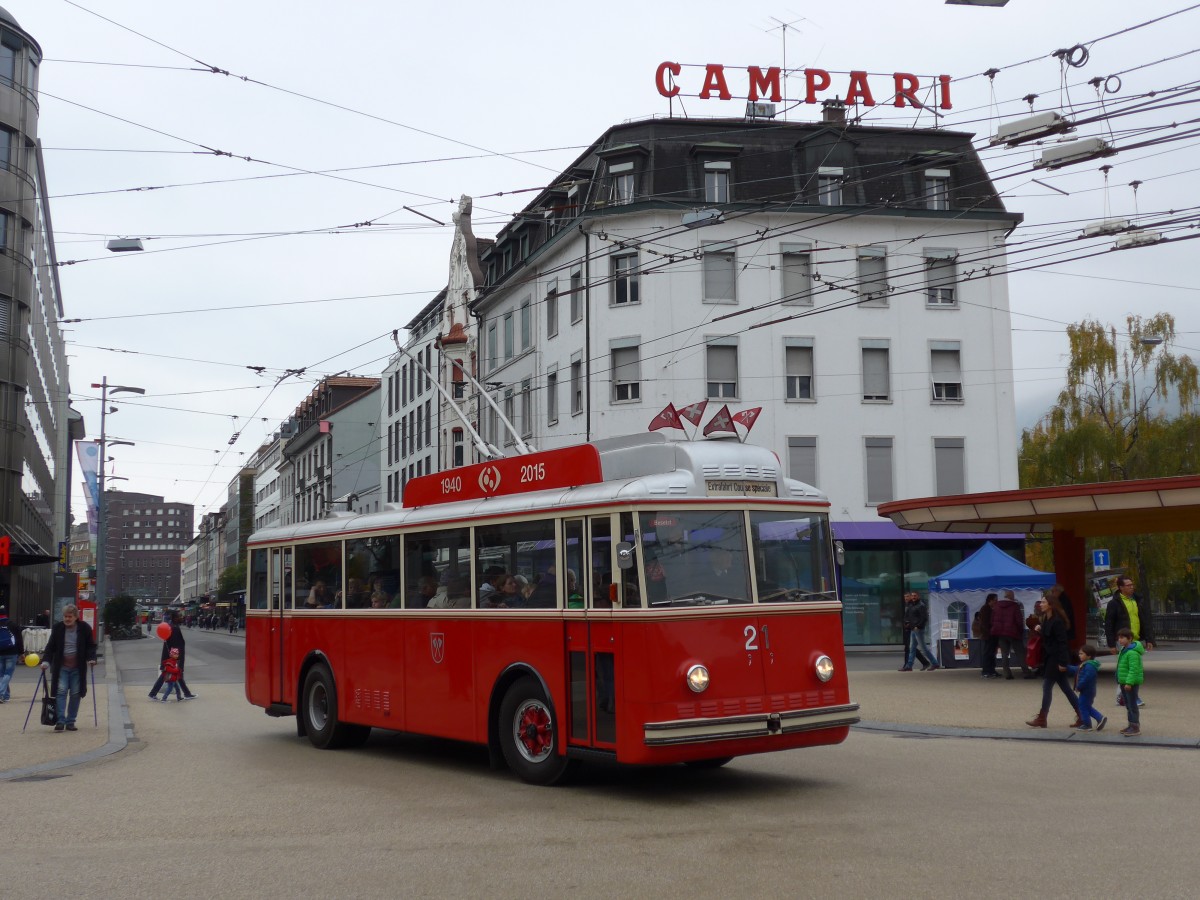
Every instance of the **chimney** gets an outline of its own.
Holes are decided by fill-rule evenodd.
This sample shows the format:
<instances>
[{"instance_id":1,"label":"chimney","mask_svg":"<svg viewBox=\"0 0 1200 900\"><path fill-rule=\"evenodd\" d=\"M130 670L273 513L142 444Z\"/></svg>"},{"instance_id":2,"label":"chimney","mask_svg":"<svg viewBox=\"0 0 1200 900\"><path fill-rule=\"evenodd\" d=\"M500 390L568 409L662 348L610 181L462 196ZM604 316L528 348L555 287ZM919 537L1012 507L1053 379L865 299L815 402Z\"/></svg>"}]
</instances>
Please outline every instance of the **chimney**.
<instances>
[{"instance_id":1,"label":"chimney","mask_svg":"<svg viewBox=\"0 0 1200 900\"><path fill-rule=\"evenodd\" d=\"M822 102L822 122L829 125L843 126L846 124L845 103L839 99L827 99Z\"/></svg>"}]
</instances>

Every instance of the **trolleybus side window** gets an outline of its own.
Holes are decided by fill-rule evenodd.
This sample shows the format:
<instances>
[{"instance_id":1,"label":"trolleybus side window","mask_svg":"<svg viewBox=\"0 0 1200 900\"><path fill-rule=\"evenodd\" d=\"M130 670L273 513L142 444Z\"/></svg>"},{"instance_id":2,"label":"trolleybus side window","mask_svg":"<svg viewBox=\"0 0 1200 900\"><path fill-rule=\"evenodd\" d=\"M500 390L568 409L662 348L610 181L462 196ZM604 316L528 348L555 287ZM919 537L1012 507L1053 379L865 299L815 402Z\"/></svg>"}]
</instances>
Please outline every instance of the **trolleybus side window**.
<instances>
[{"instance_id":1,"label":"trolleybus side window","mask_svg":"<svg viewBox=\"0 0 1200 900\"><path fill-rule=\"evenodd\" d=\"M268 567L268 550L252 550L250 557L249 608L256 609L267 609L269 598Z\"/></svg>"},{"instance_id":2,"label":"trolleybus side window","mask_svg":"<svg viewBox=\"0 0 1200 900\"><path fill-rule=\"evenodd\" d=\"M609 517L591 517L591 599L590 604L591 608L608 609L612 607L615 594L611 560L612 551L611 524Z\"/></svg>"},{"instance_id":3,"label":"trolleybus side window","mask_svg":"<svg viewBox=\"0 0 1200 900\"><path fill-rule=\"evenodd\" d=\"M295 576L296 608L312 610L341 608L342 574L342 541L327 541L318 543L296 545L295 550Z\"/></svg>"},{"instance_id":4,"label":"trolleybus side window","mask_svg":"<svg viewBox=\"0 0 1200 900\"><path fill-rule=\"evenodd\" d=\"M471 545L469 528L454 528L435 531L410 533L404 536L404 608L457 609L471 608Z\"/></svg>"},{"instance_id":5,"label":"trolleybus side window","mask_svg":"<svg viewBox=\"0 0 1200 900\"><path fill-rule=\"evenodd\" d=\"M564 522L564 543L566 607L570 609L581 609L584 605L582 586L579 582L579 573L583 572L583 519L572 519Z\"/></svg>"},{"instance_id":6,"label":"trolleybus side window","mask_svg":"<svg viewBox=\"0 0 1200 900\"><path fill-rule=\"evenodd\" d=\"M282 594L283 594L281 608L285 609L289 609L293 608L293 581L292 577L293 571L293 548L287 547L283 551Z\"/></svg>"},{"instance_id":7,"label":"trolleybus side window","mask_svg":"<svg viewBox=\"0 0 1200 900\"><path fill-rule=\"evenodd\" d=\"M833 574L832 547L827 517L817 514L750 512L754 565L760 602L786 602L837 599Z\"/></svg>"},{"instance_id":8,"label":"trolleybus side window","mask_svg":"<svg viewBox=\"0 0 1200 900\"><path fill-rule=\"evenodd\" d=\"M628 568L618 568L615 574L617 582L617 595L620 599L618 606L623 609L640 608L643 604L642 594L639 581L639 568L635 565ZM633 513L626 512L620 514L619 520L621 537L620 541L632 546L636 546L637 538L634 528Z\"/></svg>"},{"instance_id":9,"label":"trolleybus side window","mask_svg":"<svg viewBox=\"0 0 1200 900\"><path fill-rule=\"evenodd\" d=\"M534 608L554 608L557 604L554 563L556 558L555 522L550 519L510 523L499 526L483 526L475 528L476 548L476 567L480 589L480 607L507 609ZM485 582L491 583L495 589L484 588Z\"/></svg>"},{"instance_id":10,"label":"trolleybus side window","mask_svg":"<svg viewBox=\"0 0 1200 900\"><path fill-rule=\"evenodd\" d=\"M351 539L346 542L346 608L398 607L400 572L400 539L397 535Z\"/></svg>"}]
</instances>

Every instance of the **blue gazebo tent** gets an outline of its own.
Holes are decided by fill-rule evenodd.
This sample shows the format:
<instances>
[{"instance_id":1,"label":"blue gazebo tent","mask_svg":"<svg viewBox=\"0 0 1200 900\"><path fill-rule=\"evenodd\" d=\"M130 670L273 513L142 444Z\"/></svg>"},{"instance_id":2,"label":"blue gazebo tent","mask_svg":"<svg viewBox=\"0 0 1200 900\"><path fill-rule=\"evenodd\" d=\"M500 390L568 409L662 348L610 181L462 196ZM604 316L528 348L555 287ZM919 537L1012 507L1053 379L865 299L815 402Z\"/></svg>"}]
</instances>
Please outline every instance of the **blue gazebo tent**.
<instances>
[{"instance_id":1,"label":"blue gazebo tent","mask_svg":"<svg viewBox=\"0 0 1200 900\"><path fill-rule=\"evenodd\" d=\"M949 570L929 580L929 592L939 592L959 590L979 590L992 591L997 589L1030 590L1041 591L1055 584L1055 575L1034 569L1020 562L998 548L992 542L987 542L976 552Z\"/></svg>"},{"instance_id":2,"label":"blue gazebo tent","mask_svg":"<svg viewBox=\"0 0 1200 900\"><path fill-rule=\"evenodd\" d=\"M943 622L956 622L955 639L961 641L970 637L970 624L974 614L983 604L988 594L1011 589L1027 614L1035 600L1056 581L1054 574L1039 571L1018 561L988 541L976 552L949 570L929 579L929 617L931 637L935 640L943 639Z\"/></svg>"}]
</instances>

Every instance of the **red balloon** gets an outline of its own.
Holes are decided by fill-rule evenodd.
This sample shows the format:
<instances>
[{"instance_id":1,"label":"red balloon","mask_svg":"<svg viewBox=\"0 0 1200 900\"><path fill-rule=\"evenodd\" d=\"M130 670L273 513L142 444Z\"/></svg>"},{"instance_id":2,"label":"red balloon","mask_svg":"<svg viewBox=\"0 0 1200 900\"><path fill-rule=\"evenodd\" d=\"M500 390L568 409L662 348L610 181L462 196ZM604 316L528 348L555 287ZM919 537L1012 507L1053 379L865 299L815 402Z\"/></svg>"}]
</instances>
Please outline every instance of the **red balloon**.
<instances>
[{"instance_id":1,"label":"red balloon","mask_svg":"<svg viewBox=\"0 0 1200 900\"><path fill-rule=\"evenodd\" d=\"M156 627L156 635L165 641L172 635L172 627L169 623L163 622Z\"/></svg>"}]
</instances>

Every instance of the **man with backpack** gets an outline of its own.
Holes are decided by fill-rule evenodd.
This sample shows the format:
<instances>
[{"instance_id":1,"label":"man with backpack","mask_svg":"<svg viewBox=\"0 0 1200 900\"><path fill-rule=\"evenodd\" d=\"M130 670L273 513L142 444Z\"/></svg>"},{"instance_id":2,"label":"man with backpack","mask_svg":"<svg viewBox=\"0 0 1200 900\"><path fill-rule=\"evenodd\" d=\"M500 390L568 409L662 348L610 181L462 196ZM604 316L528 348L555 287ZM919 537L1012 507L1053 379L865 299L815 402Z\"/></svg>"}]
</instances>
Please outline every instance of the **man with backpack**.
<instances>
[{"instance_id":1,"label":"man with backpack","mask_svg":"<svg viewBox=\"0 0 1200 900\"><path fill-rule=\"evenodd\" d=\"M22 640L19 627L10 622L6 607L0 607L0 703L6 703L10 698L10 683L15 670L18 659L22 656Z\"/></svg>"}]
</instances>

